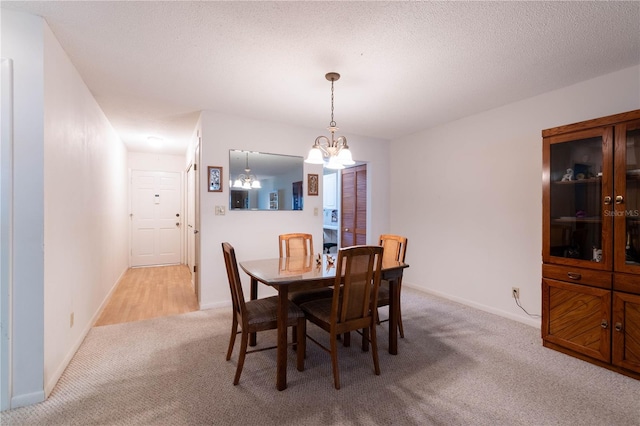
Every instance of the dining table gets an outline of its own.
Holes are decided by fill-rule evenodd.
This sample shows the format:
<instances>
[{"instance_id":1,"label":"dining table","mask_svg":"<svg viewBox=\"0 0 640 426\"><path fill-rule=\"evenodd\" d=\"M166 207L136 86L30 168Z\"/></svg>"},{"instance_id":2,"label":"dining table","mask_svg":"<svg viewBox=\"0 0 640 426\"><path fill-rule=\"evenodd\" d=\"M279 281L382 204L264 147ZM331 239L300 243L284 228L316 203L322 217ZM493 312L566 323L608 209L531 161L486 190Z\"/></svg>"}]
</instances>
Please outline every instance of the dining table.
<instances>
[{"instance_id":1,"label":"dining table","mask_svg":"<svg viewBox=\"0 0 640 426\"><path fill-rule=\"evenodd\" d=\"M276 258L241 261L240 266L251 278L250 299L255 301L258 297L258 283L273 287L278 294L277 335L277 351L276 362L277 366L276 387L279 391L286 389L288 336L287 331L287 317L290 291L294 291L332 286L336 281L336 272L337 256L328 255ZM408 263L392 260L383 260L381 278L389 282L390 301L389 308L389 326L388 351L395 356L398 352L398 321L400 305L399 290L399 284L405 268L409 267ZM250 346L256 346L256 333L250 335Z\"/></svg>"}]
</instances>

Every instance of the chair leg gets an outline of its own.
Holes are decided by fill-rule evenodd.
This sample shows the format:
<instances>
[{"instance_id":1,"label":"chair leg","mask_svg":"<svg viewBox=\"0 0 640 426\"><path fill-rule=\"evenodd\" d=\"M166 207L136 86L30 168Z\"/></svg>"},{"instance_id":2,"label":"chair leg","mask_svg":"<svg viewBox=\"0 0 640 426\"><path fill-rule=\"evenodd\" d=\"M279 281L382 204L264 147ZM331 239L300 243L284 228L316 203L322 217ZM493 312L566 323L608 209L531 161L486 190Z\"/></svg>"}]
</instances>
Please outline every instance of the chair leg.
<instances>
[{"instance_id":1,"label":"chair leg","mask_svg":"<svg viewBox=\"0 0 640 426\"><path fill-rule=\"evenodd\" d=\"M400 296L401 294L402 278L400 278L397 285L398 285L398 301L397 299L398 307L398 326L401 339L402 338L404 338L404 332L402 320L401 307L401 298Z\"/></svg>"},{"instance_id":2,"label":"chair leg","mask_svg":"<svg viewBox=\"0 0 640 426\"><path fill-rule=\"evenodd\" d=\"M298 319L298 323L296 327L297 331L297 346L296 350L297 354L297 367L298 371L304 371L304 362L306 354L306 320L304 317Z\"/></svg>"},{"instance_id":3,"label":"chair leg","mask_svg":"<svg viewBox=\"0 0 640 426\"><path fill-rule=\"evenodd\" d=\"M331 342L331 355L335 389L340 389L340 383L338 363L338 353L337 355L338 349L337 340L332 335Z\"/></svg>"},{"instance_id":4,"label":"chair leg","mask_svg":"<svg viewBox=\"0 0 640 426\"><path fill-rule=\"evenodd\" d=\"M228 350L226 356L226 360L229 361L231 357L236 337L238 325L237 316L236 318L235 312L232 323L232 324L230 340Z\"/></svg>"},{"instance_id":5,"label":"chair leg","mask_svg":"<svg viewBox=\"0 0 640 426\"><path fill-rule=\"evenodd\" d=\"M370 333L371 339L372 353L374 365L375 374L380 376L380 370L378 354L377 342L376 327L374 323L373 322L370 328L371 329Z\"/></svg>"},{"instance_id":6,"label":"chair leg","mask_svg":"<svg viewBox=\"0 0 640 426\"><path fill-rule=\"evenodd\" d=\"M298 332L298 326L293 326L292 329L292 346L293 350L297 350Z\"/></svg>"},{"instance_id":7,"label":"chair leg","mask_svg":"<svg viewBox=\"0 0 640 426\"><path fill-rule=\"evenodd\" d=\"M350 347L350 345L351 337L350 332L345 332L343 336L343 346L346 347Z\"/></svg>"},{"instance_id":8,"label":"chair leg","mask_svg":"<svg viewBox=\"0 0 640 426\"><path fill-rule=\"evenodd\" d=\"M238 385L239 381L246 355L249 337L249 333L243 329L241 339L241 345L236 372L234 380L234 385Z\"/></svg>"},{"instance_id":9,"label":"chair leg","mask_svg":"<svg viewBox=\"0 0 640 426\"><path fill-rule=\"evenodd\" d=\"M369 349L369 330L368 328L364 328L363 330L362 328L362 350L363 352L367 352Z\"/></svg>"}]
</instances>

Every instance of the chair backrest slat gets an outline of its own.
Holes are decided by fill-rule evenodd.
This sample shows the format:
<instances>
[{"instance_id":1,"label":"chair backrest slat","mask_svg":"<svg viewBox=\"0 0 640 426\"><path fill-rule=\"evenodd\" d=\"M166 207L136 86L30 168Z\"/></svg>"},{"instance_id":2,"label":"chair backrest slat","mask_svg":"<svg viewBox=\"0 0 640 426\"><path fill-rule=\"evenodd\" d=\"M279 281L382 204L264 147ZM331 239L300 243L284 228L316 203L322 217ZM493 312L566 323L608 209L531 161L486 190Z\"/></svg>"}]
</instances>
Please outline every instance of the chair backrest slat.
<instances>
[{"instance_id":1,"label":"chair backrest slat","mask_svg":"<svg viewBox=\"0 0 640 426\"><path fill-rule=\"evenodd\" d=\"M382 264L383 248L379 246L353 246L339 250L336 271L343 271L343 275L336 273L336 279L332 309L332 322L341 323L367 318L372 315L377 305L378 290L380 282Z\"/></svg>"},{"instance_id":2,"label":"chair backrest slat","mask_svg":"<svg viewBox=\"0 0 640 426\"><path fill-rule=\"evenodd\" d=\"M404 262L405 260L407 242L407 238L402 236L390 234L381 234L379 241L379 245L384 248L384 261L394 260Z\"/></svg>"},{"instance_id":3,"label":"chair backrest slat","mask_svg":"<svg viewBox=\"0 0 640 426\"><path fill-rule=\"evenodd\" d=\"M313 256L313 243L312 234L302 233L291 233L279 235L279 257L290 257Z\"/></svg>"}]
</instances>

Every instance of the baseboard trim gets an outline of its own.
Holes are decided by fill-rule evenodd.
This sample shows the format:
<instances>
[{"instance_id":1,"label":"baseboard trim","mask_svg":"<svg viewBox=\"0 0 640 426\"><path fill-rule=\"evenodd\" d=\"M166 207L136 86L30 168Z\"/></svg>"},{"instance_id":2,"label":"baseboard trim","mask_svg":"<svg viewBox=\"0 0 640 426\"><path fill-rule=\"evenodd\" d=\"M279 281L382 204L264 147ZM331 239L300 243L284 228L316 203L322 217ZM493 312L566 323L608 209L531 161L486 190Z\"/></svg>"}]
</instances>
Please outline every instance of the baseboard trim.
<instances>
[{"instance_id":1,"label":"baseboard trim","mask_svg":"<svg viewBox=\"0 0 640 426\"><path fill-rule=\"evenodd\" d=\"M402 282L403 287L407 287L420 292L440 297L477 309L528 325L540 329L541 325L541 319L527 318L520 316L498 309L474 302L445 293L410 284L405 281Z\"/></svg>"},{"instance_id":2,"label":"baseboard trim","mask_svg":"<svg viewBox=\"0 0 640 426\"><path fill-rule=\"evenodd\" d=\"M210 303L200 304L200 310L216 309L217 308L230 307L232 302L228 301L224 301L226 302L220 302Z\"/></svg>"},{"instance_id":3,"label":"baseboard trim","mask_svg":"<svg viewBox=\"0 0 640 426\"><path fill-rule=\"evenodd\" d=\"M11 409L13 409L30 405L42 402L46 399L44 390L32 393L14 396L11 399Z\"/></svg>"}]
</instances>

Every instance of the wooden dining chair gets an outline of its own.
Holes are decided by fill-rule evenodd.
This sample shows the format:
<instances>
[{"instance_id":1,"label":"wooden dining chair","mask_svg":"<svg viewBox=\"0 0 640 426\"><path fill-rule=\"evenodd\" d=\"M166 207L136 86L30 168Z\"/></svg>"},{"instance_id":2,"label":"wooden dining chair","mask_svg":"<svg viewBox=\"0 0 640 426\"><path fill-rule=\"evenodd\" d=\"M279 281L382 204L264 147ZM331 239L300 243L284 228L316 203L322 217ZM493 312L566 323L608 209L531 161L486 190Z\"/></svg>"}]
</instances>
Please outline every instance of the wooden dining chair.
<instances>
[{"instance_id":1,"label":"wooden dining chair","mask_svg":"<svg viewBox=\"0 0 640 426\"><path fill-rule=\"evenodd\" d=\"M290 257L313 256L313 239L312 234L302 233L291 233L279 235L279 258ZM314 289L291 291L289 293L289 300L298 305L313 300L321 298L331 298L334 291L330 288L318 288Z\"/></svg>"},{"instance_id":2,"label":"wooden dining chair","mask_svg":"<svg viewBox=\"0 0 640 426\"><path fill-rule=\"evenodd\" d=\"M234 385L238 384L245 360L246 354L278 347L273 346L251 350L247 350L249 334L266 330L277 329L277 320L278 300L277 296L273 296L249 301L245 301L234 249L229 243L223 241L222 246L231 294L234 314L233 314L231 334L226 360L230 360L232 354L236 336L238 332L238 324L241 328L241 346L234 381ZM297 369L302 372L304 368L306 323L304 314L298 306L290 303L288 312L287 327L292 326L297 336Z\"/></svg>"},{"instance_id":3,"label":"wooden dining chair","mask_svg":"<svg viewBox=\"0 0 640 426\"><path fill-rule=\"evenodd\" d=\"M406 253L407 242L407 238L402 236L390 234L382 234L379 239L379 245L384 248L383 260L392 260L404 262ZM382 280L378 296L378 307L389 306L390 302L390 289L388 281ZM401 338L404 338L404 333L402 320L400 299L398 302L398 327ZM401 284L402 278L398 278L398 298L401 293ZM389 321L389 318L382 320L378 320L378 323Z\"/></svg>"},{"instance_id":4,"label":"wooden dining chair","mask_svg":"<svg viewBox=\"0 0 640 426\"><path fill-rule=\"evenodd\" d=\"M308 302L301 305L307 319L330 334L330 345L329 349L311 336L306 336L312 341L331 354L335 389L340 389L340 383L338 363L338 336L349 332L362 330L362 350L367 351L371 342L375 375L380 374L377 346L376 328L377 314L377 300L381 274L383 248L379 246L354 246L339 249L336 270L336 277L332 299L322 299Z\"/></svg>"},{"instance_id":5,"label":"wooden dining chair","mask_svg":"<svg viewBox=\"0 0 640 426\"><path fill-rule=\"evenodd\" d=\"M308 256L313 256L313 239L312 234L304 233L289 233L279 235L279 258L287 257Z\"/></svg>"}]
</instances>

